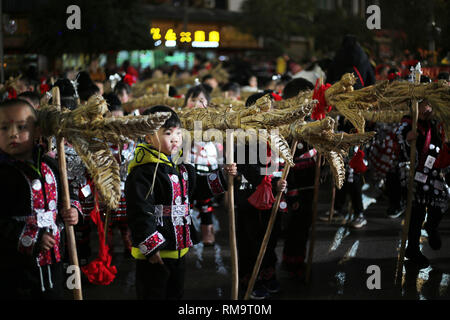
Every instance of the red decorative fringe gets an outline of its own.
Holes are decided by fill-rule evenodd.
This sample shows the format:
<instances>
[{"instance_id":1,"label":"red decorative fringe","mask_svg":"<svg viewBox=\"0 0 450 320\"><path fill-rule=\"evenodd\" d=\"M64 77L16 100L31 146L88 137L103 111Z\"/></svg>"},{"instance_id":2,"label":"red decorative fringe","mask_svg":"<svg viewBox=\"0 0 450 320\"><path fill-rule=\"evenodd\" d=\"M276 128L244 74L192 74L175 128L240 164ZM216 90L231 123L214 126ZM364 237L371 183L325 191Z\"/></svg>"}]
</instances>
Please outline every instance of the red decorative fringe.
<instances>
[{"instance_id":1,"label":"red decorative fringe","mask_svg":"<svg viewBox=\"0 0 450 320\"><path fill-rule=\"evenodd\" d=\"M311 117L313 120L321 120L325 118L326 113L330 112L332 108L332 106L327 104L326 102L325 95L325 91L332 86L330 85L332 84L323 84L319 86L319 78L316 82L315 87L313 94L313 99L318 100L318 103L314 108L312 112Z\"/></svg>"},{"instance_id":2,"label":"red decorative fringe","mask_svg":"<svg viewBox=\"0 0 450 320\"><path fill-rule=\"evenodd\" d=\"M358 149L358 150L354 155L350 161L349 164L351 168L353 168L356 173L362 173L366 172L367 168L367 166L365 165L363 160L365 155L364 151L359 148Z\"/></svg>"},{"instance_id":3,"label":"red decorative fringe","mask_svg":"<svg viewBox=\"0 0 450 320\"><path fill-rule=\"evenodd\" d=\"M86 275L89 281L94 284L101 285L109 285L115 278L117 271L116 266L111 266L111 262L112 258L109 252L109 247L105 244L105 240L104 229L103 223L100 217L100 211L96 202L96 207L92 210L90 216L93 222L97 225L97 229L99 237L99 250L98 257L87 265L82 267L81 268L82 272Z\"/></svg>"},{"instance_id":4,"label":"red decorative fringe","mask_svg":"<svg viewBox=\"0 0 450 320\"><path fill-rule=\"evenodd\" d=\"M128 73L124 76L123 81L123 82L127 83L130 87L133 86L134 83L136 83L136 77Z\"/></svg>"}]
</instances>

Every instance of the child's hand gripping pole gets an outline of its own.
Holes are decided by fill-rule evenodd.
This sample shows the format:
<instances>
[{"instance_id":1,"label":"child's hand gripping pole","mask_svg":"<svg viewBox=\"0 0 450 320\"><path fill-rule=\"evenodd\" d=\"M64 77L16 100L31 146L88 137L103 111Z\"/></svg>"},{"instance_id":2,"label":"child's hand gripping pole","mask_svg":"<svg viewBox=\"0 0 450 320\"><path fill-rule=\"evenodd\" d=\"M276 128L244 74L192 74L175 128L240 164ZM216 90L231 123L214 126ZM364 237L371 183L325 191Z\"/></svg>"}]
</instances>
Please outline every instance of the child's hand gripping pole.
<instances>
[{"instance_id":1,"label":"child's hand gripping pole","mask_svg":"<svg viewBox=\"0 0 450 320\"><path fill-rule=\"evenodd\" d=\"M75 285L73 290L74 296L74 300L83 300L82 296L81 283L81 278L76 246L74 230L73 226L65 222L65 226L67 238L70 263L75 266ZM57 139L57 149L59 170L60 178L62 186L62 190L63 206L64 210L69 210L71 207L69 189L67 177L66 160L65 156L64 143L64 137L58 136ZM60 95L58 87L53 87L52 92L53 104L60 107Z\"/></svg>"}]
</instances>

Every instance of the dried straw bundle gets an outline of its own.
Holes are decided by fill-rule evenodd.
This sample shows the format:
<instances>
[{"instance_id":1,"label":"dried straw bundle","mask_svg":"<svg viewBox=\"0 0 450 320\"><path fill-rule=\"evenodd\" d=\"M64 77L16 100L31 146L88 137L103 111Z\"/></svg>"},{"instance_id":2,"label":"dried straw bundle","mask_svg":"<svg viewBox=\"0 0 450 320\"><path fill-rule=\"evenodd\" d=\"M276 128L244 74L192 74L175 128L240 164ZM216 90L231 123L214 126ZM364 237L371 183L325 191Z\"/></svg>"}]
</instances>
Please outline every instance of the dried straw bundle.
<instances>
[{"instance_id":1,"label":"dried straw bundle","mask_svg":"<svg viewBox=\"0 0 450 320\"><path fill-rule=\"evenodd\" d=\"M161 112L153 115L130 117L104 118L108 113L106 102L101 96L92 96L86 104L80 106L72 111L66 110L60 112L56 106L52 105L44 106L38 110L38 122L44 137L57 136L64 137L73 147L82 160L108 207L112 209L117 208L120 198L120 183L119 166L109 148L108 143L116 144L135 139L156 131L169 118L170 114Z\"/></svg>"},{"instance_id":2,"label":"dried straw bundle","mask_svg":"<svg viewBox=\"0 0 450 320\"><path fill-rule=\"evenodd\" d=\"M136 109L150 107L156 105L165 105L170 106L177 109L183 107L184 103L184 99L175 98L169 97L166 95L152 95L146 94L122 105L125 112L130 112Z\"/></svg>"},{"instance_id":3,"label":"dried straw bundle","mask_svg":"<svg viewBox=\"0 0 450 320\"><path fill-rule=\"evenodd\" d=\"M395 81L390 83L387 81L380 82L376 84L359 90L353 91L352 85L355 83L355 77L351 74L344 74L340 81L335 84L325 92L325 96L328 103L336 107L339 113L348 118L359 132L364 132L365 119L371 120L381 119L378 121L391 121L398 122L400 115L409 112L408 106L412 100L426 99L432 104L434 117L443 122L447 133L450 132L450 112L448 108L450 101L450 88L445 81L440 81L436 83L424 84L417 84L401 81Z\"/></svg>"},{"instance_id":4,"label":"dried straw bundle","mask_svg":"<svg viewBox=\"0 0 450 320\"><path fill-rule=\"evenodd\" d=\"M12 88L17 91L17 81L23 76L20 74L16 77L12 77L12 76L7 80L5 82L3 87L1 88L0 89L0 93L1 95L5 94L8 90L10 88Z\"/></svg>"},{"instance_id":5,"label":"dried straw bundle","mask_svg":"<svg viewBox=\"0 0 450 320\"><path fill-rule=\"evenodd\" d=\"M283 136L292 140L304 141L311 145L320 153L325 156L332 170L335 183L338 189L343 186L345 175L345 168L343 159L348 155L348 151L351 147L363 144L373 137L376 132L359 133L351 134L334 132L335 122L333 118L328 117L319 121L310 122L306 123L302 121L295 122L288 126L284 126L280 129Z\"/></svg>"}]
</instances>

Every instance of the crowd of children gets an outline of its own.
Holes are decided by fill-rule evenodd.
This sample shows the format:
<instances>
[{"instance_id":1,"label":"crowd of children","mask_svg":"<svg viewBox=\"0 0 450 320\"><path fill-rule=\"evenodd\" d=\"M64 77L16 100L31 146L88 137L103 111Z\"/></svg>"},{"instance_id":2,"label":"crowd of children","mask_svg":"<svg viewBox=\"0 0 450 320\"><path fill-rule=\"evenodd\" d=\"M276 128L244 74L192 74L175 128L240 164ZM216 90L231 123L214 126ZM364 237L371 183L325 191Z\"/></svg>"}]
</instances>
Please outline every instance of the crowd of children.
<instances>
[{"instance_id":1,"label":"crowd of children","mask_svg":"<svg viewBox=\"0 0 450 320\"><path fill-rule=\"evenodd\" d=\"M143 115L169 111L171 116L156 133L128 144L110 147L120 166L122 196L118 208L109 213L107 228L109 250L114 253L113 229L119 227L126 255L136 260L136 291L138 299L182 299L186 272L185 254L200 240L206 245L213 245L215 241L213 222L216 208L224 204L221 195L227 192L227 175L235 176L236 224L240 284L243 289L247 287L268 223L272 206L254 200L259 187L268 187L272 194L283 192L280 210L288 221L284 227L279 215L272 232L251 299L266 299L280 290L276 272L279 260L292 277L304 278L307 247L312 220L313 191L317 151L304 141L299 141L294 156L295 164L286 181L280 178L282 169L274 159L265 143L258 145L258 150L267 148L266 157L254 164L247 158L240 164L235 157L230 165L223 165L224 146L214 142L194 143L189 164L182 162L181 147L182 143L181 122L176 112L168 106L158 105L139 110ZM104 219L107 210L98 197L95 184L72 146L66 143L65 150L72 209L62 209L59 175L54 152L40 136L36 121L36 111L48 98L47 94L39 91L23 76L15 87L16 99L8 91L0 105L0 181L15 181L0 184L0 196L5 207L0 218L0 244L7 257L0 262L0 273L9 298L28 299L63 299L64 276L61 262L66 261L64 225L75 225L77 249L81 266L88 265L92 253L90 214L99 209ZM409 141L417 137L418 165L416 170L419 175L411 220L406 258L421 265L428 265L428 259L419 251L419 239L426 212L427 218L424 227L428 234L430 247L437 250L442 246L438 231L439 223L448 208L449 145L445 141L442 127L431 118L432 106L424 99L419 105L418 133L411 132L411 120L406 117L402 123L381 127L377 124L377 136L366 150L369 169L386 183L390 205L387 215L392 218L398 218L404 210L406 171L409 161ZM211 108L212 94L219 91L228 99L245 102L247 108L268 92L274 100L294 97L301 91L314 89L314 80L320 79L333 84L345 73L354 73L357 80L355 90L374 84L376 80L375 70L354 37L346 37L334 60L326 65L315 62L302 73L279 75L265 87L258 86L258 77L252 75L242 85L235 82L221 83L210 74L203 76L183 94L177 94L184 89L171 87L168 95L184 99L184 108ZM95 95L103 95L107 103L111 116L119 117L125 114L122 105L133 99L132 88L139 75L127 62L111 82L95 60L86 71L79 72L76 76L62 76L52 85L60 88L62 105L72 111ZM344 222L346 197L350 194L353 216L348 222L351 227L362 228L367 224L362 201L363 171L347 162L344 186L336 194L333 221ZM338 131L352 132L355 128L345 119L340 116ZM401 74L392 66L387 74L389 81L400 80ZM280 260L275 251L283 233L284 237L283 255ZM377 166L382 156L390 159L382 169ZM200 230L195 230L192 214L200 219ZM449 81L448 73L442 73L438 77ZM350 150L349 161L357 150ZM425 76L422 82L433 81ZM329 211L322 219L329 220Z\"/></svg>"}]
</instances>

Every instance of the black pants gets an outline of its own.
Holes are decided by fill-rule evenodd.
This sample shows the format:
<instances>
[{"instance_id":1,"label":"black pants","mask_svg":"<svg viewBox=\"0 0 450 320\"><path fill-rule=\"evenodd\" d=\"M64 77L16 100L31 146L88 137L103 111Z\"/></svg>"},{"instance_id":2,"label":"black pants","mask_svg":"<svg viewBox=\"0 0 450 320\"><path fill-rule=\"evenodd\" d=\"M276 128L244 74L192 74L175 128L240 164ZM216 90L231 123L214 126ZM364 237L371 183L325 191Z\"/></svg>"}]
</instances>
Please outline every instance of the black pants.
<instances>
[{"instance_id":1,"label":"black pants","mask_svg":"<svg viewBox=\"0 0 450 320\"><path fill-rule=\"evenodd\" d=\"M345 204L347 194L350 194L350 197L355 215L362 214L364 210L362 200L362 179L360 174L353 173L353 182L347 182L347 177L341 189L336 189L335 205L334 209L341 212Z\"/></svg>"},{"instance_id":2,"label":"black pants","mask_svg":"<svg viewBox=\"0 0 450 320\"><path fill-rule=\"evenodd\" d=\"M386 195L388 199L389 203L389 207L395 209L399 209L401 208L406 197L406 188L402 187L399 172L395 171L396 172L388 172L386 175Z\"/></svg>"},{"instance_id":3,"label":"black pants","mask_svg":"<svg viewBox=\"0 0 450 320\"><path fill-rule=\"evenodd\" d=\"M2 289L0 292L0 299L11 300L59 300L64 299L64 287L66 286L64 272L62 263L56 263L51 265L41 267L42 275L43 279L41 284L40 271L37 266L27 267L29 266L17 266L16 268L0 269L0 276ZM41 288L43 284L45 290L43 292ZM50 282L53 284L53 288L50 288ZM51 281L48 280L51 275Z\"/></svg>"},{"instance_id":4,"label":"black pants","mask_svg":"<svg viewBox=\"0 0 450 320\"><path fill-rule=\"evenodd\" d=\"M250 278L266 231L271 212L271 210L261 211L244 202L239 204L236 216L236 224L237 242L239 265L239 276L244 284ZM278 215L271 234L263 260L261 264L260 274L270 274L275 268L277 260L275 250L281 230L280 216Z\"/></svg>"},{"instance_id":5,"label":"black pants","mask_svg":"<svg viewBox=\"0 0 450 320\"><path fill-rule=\"evenodd\" d=\"M422 225L424 221L426 213L426 207L424 204L420 204L416 202L412 203L411 217L408 235L408 250L415 251L419 250L420 239L421 233ZM428 209L427 221L427 225L432 229L436 229L441 221L443 215L440 208L429 206Z\"/></svg>"},{"instance_id":6,"label":"black pants","mask_svg":"<svg viewBox=\"0 0 450 320\"><path fill-rule=\"evenodd\" d=\"M298 258L294 261L304 261L309 234L312 221L312 209L314 190L312 189L301 190L295 200L298 202L299 206L298 210L291 210L288 214L288 221L286 231L286 237L283 250L283 254L287 264L291 259L289 258Z\"/></svg>"},{"instance_id":7,"label":"black pants","mask_svg":"<svg viewBox=\"0 0 450 320\"><path fill-rule=\"evenodd\" d=\"M152 264L145 260L136 260L136 284L137 298L141 300L180 300L184 293L185 263L185 258L183 257L179 259L163 259L164 264Z\"/></svg>"}]
</instances>

